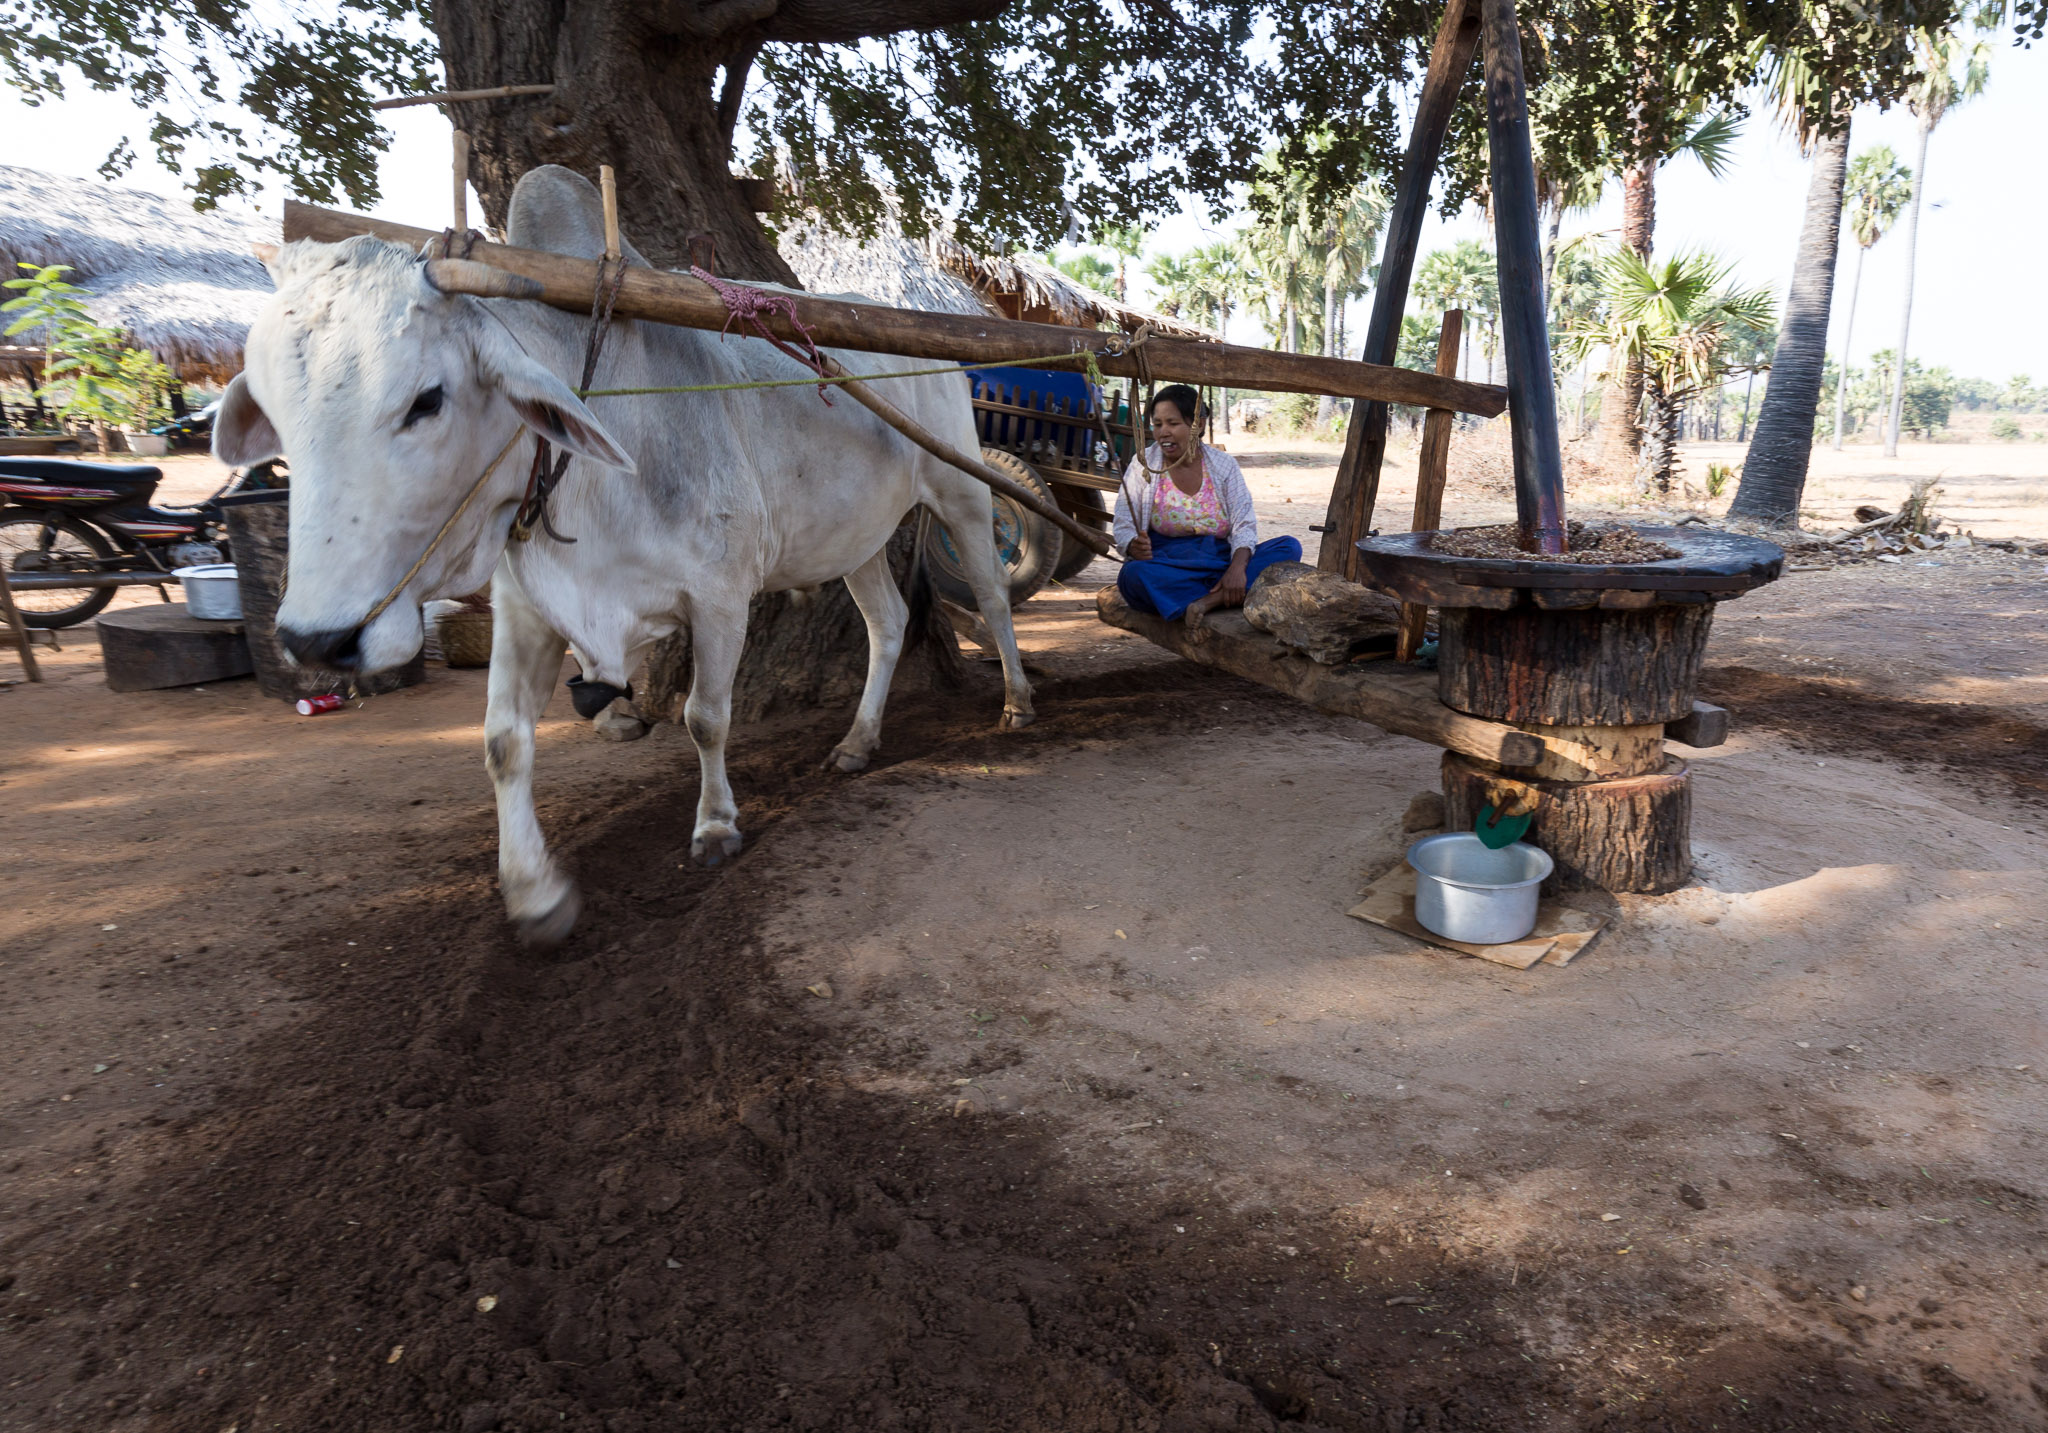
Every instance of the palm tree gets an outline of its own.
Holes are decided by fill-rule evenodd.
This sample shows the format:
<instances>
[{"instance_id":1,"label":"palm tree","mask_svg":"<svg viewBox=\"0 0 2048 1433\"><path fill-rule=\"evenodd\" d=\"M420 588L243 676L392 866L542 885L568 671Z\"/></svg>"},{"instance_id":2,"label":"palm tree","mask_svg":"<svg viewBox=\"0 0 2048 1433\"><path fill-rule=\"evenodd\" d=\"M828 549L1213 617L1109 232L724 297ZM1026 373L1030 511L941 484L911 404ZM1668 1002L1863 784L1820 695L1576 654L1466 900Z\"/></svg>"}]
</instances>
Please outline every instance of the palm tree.
<instances>
[{"instance_id":1,"label":"palm tree","mask_svg":"<svg viewBox=\"0 0 2048 1433\"><path fill-rule=\"evenodd\" d=\"M1206 316L1193 254L1178 256L1161 254L1154 257L1143 267L1154 288L1154 302L1161 313L1171 317L1187 317L1198 320Z\"/></svg>"},{"instance_id":2,"label":"palm tree","mask_svg":"<svg viewBox=\"0 0 2048 1433\"><path fill-rule=\"evenodd\" d=\"M1107 225L1098 234L1097 242L1110 249L1117 257L1114 273L1114 294L1119 304L1127 303L1127 264L1129 259L1137 257L1142 251L1144 242L1143 231L1134 225Z\"/></svg>"},{"instance_id":3,"label":"palm tree","mask_svg":"<svg viewBox=\"0 0 2048 1433\"><path fill-rule=\"evenodd\" d=\"M1212 326L1219 335L1226 334L1231 308L1254 287L1254 277L1247 268L1245 248L1241 241L1219 240L1194 251L1188 257L1191 280L1191 300L1201 306L1212 319ZM1219 390L1221 432L1230 433L1229 389Z\"/></svg>"},{"instance_id":4,"label":"palm tree","mask_svg":"<svg viewBox=\"0 0 2048 1433\"><path fill-rule=\"evenodd\" d=\"M1329 208L1319 225L1317 242L1312 246L1321 257L1323 296L1323 354L1334 357L1341 353L1343 304L1362 292L1390 205L1385 192L1375 178L1353 188ZM1324 394L1318 402L1317 425L1326 426L1333 416L1336 399Z\"/></svg>"},{"instance_id":5,"label":"palm tree","mask_svg":"<svg viewBox=\"0 0 2048 1433\"><path fill-rule=\"evenodd\" d=\"M1771 376L1745 459L1741 479L1729 514L1775 524L1795 522L1809 467L1823 378L1849 143L1849 127L1845 116L1837 132L1812 136L1814 161L1791 286L1771 366Z\"/></svg>"},{"instance_id":6,"label":"palm tree","mask_svg":"<svg viewBox=\"0 0 2048 1433\"><path fill-rule=\"evenodd\" d=\"M1845 183L1844 206L1848 227L1858 246L1838 368L1846 376L1851 353L1851 340L1864 259L1868 251L1887 231L1905 207L1911 193L1911 178L1889 145L1875 145L1853 159L1848 166ZM1846 382L1837 378L1832 443L1837 452L1844 447Z\"/></svg>"},{"instance_id":7,"label":"palm tree","mask_svg":"<svg viewBox=\"0 0 2048 1433\"><path fill-rule=\"evenodd\" d=\"M1730 162L1740 123L1727 113L1713 113L1700 118L1680 130L1676 143L1666 153L1643 153L1621 167L1624 197L1622 230L1623 242L1647 262L1652 252L1655 220L1655 177L1659 167L1684 154L1697 158L1712 178L1722 178ZM1634 467L1639 451L1643 376L1633 367L1617 371L1602 404L1602 457L1604 465Z\"/></svg>"},{"instance_id":8,"label":"palm tree","mask_svg":"<svg viewBox=\"0 0 2048 1433\"><path fill-rule=\"evenodd\" d=\"M1466 314L1463 374L1471 376L1471 346L1475 329L1490 334L1498 318L1498 270L1493 255L1480 241L1468 239L1426 255L1416 274L1412 290L1436 309L1464 308ZM1488 341L1482 336L1482 348Z\"/></svg>"},{"instance_id":9,"label":"palm tree","mask_svg":"<svg viewBox=\"0 0 2048 1433\"><path fill-rule=\"evenodd\" d=\"M1919 38L1920 74L1907 93L1908 105L1918 119L1917 151L1906 215L1905 281L1894 375L1903 373L1908 347L1917 245L1917 232L1930 134L1952 108L1982 92L1988 80L1989 45L1983 40L1967 41L1953 31L1923 32ZM1896 459L1905 384L1895 378L1885 433L1884 456Z\"/></svg>"},{"instance_id":10,"label":"palm tree","mask_svg":"<svg viewBox=\"0 0 2048 1433\"><path fill-rule=\"evenodd\" d=\"M1734 332L1765 329L1772 320L1772 301L1768 290L1738 288L1728 283L1729 263L1702 251L1686 252L1660 264L1646 262L1629 247L1624 247L1601 262L1601 273L1607 301L1603 316L1567 330L1567 344L1578 359L1605 350L1609 373L1633 366L1643 372L1651 422L1646 426L1645 473L1660 493L1669 493L1676 463L1679 421L1686 404L1733 373L1728 343Z\"/></svg>"},{"instance_id":11,"label":"palm tree","mask_svg":"<svg viewBox=\"0 0 2048 1433\"><path fill-rule=\"evenodd\" d=\"M1074 281L1086 287L1105 294L1112 294L1115 270L1109 263L1093 252L1084 251L1071 258L1062 260L1049 253L1043 256L1045 261Z\"/></svg>"}]
</instances>

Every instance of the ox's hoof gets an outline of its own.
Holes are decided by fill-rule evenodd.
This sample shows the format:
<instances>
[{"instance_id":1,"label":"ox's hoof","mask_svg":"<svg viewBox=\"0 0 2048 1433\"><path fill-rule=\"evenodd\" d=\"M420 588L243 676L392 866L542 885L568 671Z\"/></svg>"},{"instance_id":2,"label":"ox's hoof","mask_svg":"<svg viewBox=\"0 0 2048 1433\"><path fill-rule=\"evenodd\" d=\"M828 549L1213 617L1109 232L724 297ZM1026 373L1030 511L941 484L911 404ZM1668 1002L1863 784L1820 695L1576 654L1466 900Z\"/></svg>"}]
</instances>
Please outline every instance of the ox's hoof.
<instances>
[{"instance_id":1,"label":"ox's hoof","mask_svg":"<svg viewBox=\"0 0 2048 1433\"><path fill-rule=\"evenodd\" d=\"M1021 712L1005 709L1000 724L1000 729L1007 731L1021 730L1033 724L1036 720L1035 713L1027 711Z\"/></svg>"},{"instance_id":2,"label":"ox's hoof","mask_svg":"<svg viewBox=\"0 0 2048 1433\"><path fill-rule=\"evenodd\" d=\"M580 915L580 898L575 888L571 885L550 908L537 914L515 919L515 927L520 944L529 950L544 951L558 947L571 933Z\"/></svg>"},{"instance_id":3,"label":"ox's hoof","mask_svg":"<svg viewBox=\"0 0 2048 1433\"><path fill-rule=\"evenodd\" d=\"M714 868L739 854L744 839L738 830L727 827L712 827L695 835L691 847L692 859L703 866Z\"/></svg>"},{"instance_id":4,"label":"ox's hoof","mask_svg":"<svg viewBox=\"0 0 2048 1433\"><path fill-rule=\"evenodd\" d=\"M834 749L824 764L827 769L849 774L861 771L868 765L869 759L868 755L843 745Z\"/></svg>"}]
</instances>

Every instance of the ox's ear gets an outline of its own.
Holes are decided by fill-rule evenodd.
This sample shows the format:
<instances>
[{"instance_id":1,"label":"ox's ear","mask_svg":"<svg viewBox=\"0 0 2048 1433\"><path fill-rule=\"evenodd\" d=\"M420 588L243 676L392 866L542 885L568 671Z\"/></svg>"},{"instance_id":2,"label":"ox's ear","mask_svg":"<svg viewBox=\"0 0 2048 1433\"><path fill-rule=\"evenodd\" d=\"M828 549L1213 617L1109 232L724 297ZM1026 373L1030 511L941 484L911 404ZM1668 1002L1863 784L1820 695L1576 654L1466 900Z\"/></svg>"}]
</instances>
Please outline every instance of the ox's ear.
<instances>
[{"instance_id":1,"label":"ox's ear","mask_svg":"<svg viewBox=\"0 0 2048 1433\"><path fill-rule=\"evenodd\" d=\"M246 374L237 374L230 383L222 399L213 427L212 444L214 456L225 465L235 468L245 467L281 456L283 447L276 429L248 387Z\"/></svg>"},{"instance_id":2,"label":"ox's ear","mask_svg":"<svg viewBox=\"0 0 2048 1433\"><path fill-rule=\"evenodd\" d=\"M483 346L478 356L487 382L499 390L525 424L556 445L579 456L631 473L637 470L636 463L567 385L526 353L507 342L499 341Z\"/></svg>"}]
</instances>

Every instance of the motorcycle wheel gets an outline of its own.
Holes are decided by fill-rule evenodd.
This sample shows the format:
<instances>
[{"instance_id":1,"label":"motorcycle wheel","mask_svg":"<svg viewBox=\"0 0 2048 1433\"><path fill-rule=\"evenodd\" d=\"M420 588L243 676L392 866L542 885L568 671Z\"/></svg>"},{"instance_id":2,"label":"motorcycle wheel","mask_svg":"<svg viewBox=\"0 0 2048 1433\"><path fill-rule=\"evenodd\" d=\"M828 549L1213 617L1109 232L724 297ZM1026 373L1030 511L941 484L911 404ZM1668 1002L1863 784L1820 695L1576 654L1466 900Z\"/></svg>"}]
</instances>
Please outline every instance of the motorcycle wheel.
<instances>
[{"instance_id":1,"label":"motorcycle wheel","mask_svg":"<svg viewBox=\"0 0 2048 1433\"><path fill-rule=\"evenodd\" d=\"M9 576L104 571L104 560L115 556L115 548L98 530L70 516L17 510L0 515L0 566ZM65 628L88 620L105 608L114 597L114 588L68 588L12 592L14 602L26 627L42 629Z\"/></svg>"}]
</instances>

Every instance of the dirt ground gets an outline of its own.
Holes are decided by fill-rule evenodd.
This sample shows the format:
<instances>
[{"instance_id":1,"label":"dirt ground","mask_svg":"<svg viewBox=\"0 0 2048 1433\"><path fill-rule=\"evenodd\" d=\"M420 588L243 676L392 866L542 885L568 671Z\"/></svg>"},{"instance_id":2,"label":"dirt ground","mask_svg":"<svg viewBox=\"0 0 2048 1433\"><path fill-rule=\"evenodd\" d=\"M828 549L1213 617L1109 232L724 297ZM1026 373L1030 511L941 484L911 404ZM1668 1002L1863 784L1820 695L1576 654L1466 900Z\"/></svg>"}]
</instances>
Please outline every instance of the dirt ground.
<instances>
[{"instance_id":1,"label":"dirt ground","mask_svg":"<svg viewBox=\"0 0 2048 1433\"><path fill-rule=\"evenodd\" d=\"M1435 782L1436 751L1183 664L1092 617L1103 564L1020 613L1042 720L999 735L994 694L894 705L877 764L853 779L819 772L845 712L748 731L732 761L749 851L718 873L686 865L695 758L679 727L616 747L556 706L537 757L541 814L587 901L578 936L545 959L517 951L499 919L479 673L432 667L427 684L327 718L299 719L241 682L121 697L104 690L89 637L43 653L51 682L0 691L6 897L0 904L0 1430L271 1430L1064 1429L2047 1429L2043 932L2048 893L2048 563L1985 549L1798 573L1719 611L1704 693L1736 713L1729 744L1695 754L1695 885L1613 904L1616 927L1569 967L1516 972L1424 946L1342 914L1403 849L1402 810ZM1265 522L1312 540L1333 452L1238 438ZM1817 483L1820 511L1877 500L1914 465L2036 454L1975 446ZM2048 536L2038 497L1980 516L1974 488L1942 507L1982 535ZM1498 521L1507 499L1453 483L1449 522ZM1395 463L1381 521L1405 527L1407 468ZM2037 479L1983 478L1984 509Z\"/></svg>"}]
</instances>

